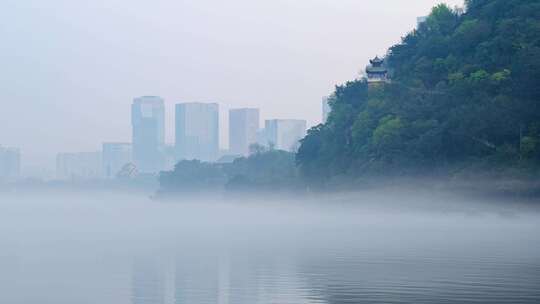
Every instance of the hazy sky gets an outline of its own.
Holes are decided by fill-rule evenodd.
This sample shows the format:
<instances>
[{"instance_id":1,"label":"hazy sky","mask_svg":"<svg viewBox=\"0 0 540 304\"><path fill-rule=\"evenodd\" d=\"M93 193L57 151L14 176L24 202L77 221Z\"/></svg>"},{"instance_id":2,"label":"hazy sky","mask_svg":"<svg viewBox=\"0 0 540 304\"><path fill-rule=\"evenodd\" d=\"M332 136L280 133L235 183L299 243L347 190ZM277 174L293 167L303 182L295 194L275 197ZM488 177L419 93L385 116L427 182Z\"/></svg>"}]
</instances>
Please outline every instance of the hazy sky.
<instances>
[{"instance_id":1,"label":"hazy sky","mask_svg":"<svg viewBox=\"0 0 540 304\"><path fill-rule=\"evenodd\" d=\"M52 170L56 152L98 151L103 141L131 141L130 107L133 97L144 95L159 95L166 100L166 139L172 143L174 136L174 103L205 100L221 104L221 147L228 147L227 124L228 109L232 107L260 107L262 118L304 118L312 125L321 121L321 97L330 93L335 85L356 77L371 57L382 54L415 26L417 16L425 15L440 1L454 6L463 4L461 0L255 0L91 0L2 0L0 35L0 144L21 147L25 172L45 168Z\"/></svg>"}]
</instances>

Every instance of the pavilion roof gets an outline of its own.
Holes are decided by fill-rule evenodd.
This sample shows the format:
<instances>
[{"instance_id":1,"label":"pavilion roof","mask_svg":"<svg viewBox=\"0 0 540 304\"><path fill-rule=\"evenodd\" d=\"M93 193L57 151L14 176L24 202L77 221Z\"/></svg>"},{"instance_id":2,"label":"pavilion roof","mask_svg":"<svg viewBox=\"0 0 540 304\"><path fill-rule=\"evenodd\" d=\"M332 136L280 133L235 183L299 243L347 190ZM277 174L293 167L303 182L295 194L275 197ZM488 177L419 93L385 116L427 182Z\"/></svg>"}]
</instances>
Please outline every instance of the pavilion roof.
<instances>
[{"instance_id":1,"label":"pavilion roof","mask_svg":"<svg viewBox=\"0 0 540 304\"><path fill-rule=\"evenodd\" d=\"M389 71L384 67L380 67L382 66L376 67L372 66L368 66L366 69L366 72L369 73L386 73Z\"/></svg>"}]
</instances>

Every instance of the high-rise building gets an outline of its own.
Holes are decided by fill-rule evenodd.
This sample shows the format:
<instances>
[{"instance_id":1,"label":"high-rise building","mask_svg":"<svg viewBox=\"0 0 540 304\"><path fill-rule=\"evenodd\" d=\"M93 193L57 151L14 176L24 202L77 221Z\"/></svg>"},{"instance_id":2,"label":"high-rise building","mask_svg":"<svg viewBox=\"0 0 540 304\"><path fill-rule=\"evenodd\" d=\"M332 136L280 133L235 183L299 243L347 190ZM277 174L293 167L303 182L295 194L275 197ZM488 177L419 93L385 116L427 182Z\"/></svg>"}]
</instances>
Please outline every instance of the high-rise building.
<instances>
[{"instance_id":1,"label":"high-rise building","mask_svg":"<svg viewBox=\"0 0 540 304\"><path fill-rule=\"evenodd\" d=\"M197 159L203 161L214 161L218 158L219 150L219 105L216 103L181 103L176 105L175 120L175 147L177 160L186 160Z\"/></svg>"},{"instance_id":2,"label":"high-rise building","mask_svg":"<svg viewBox=\"0 0 540 304\"><path fill-rule=\"evenodd\" d=\"M11 148L0 146L0 181L4 180L14 180L20 177L20 153L19 149L15 148Z\"/></svg>"},{"instance_id":3,"label":"high-rise building","mask_svg":"<svg viewBox=\"0 0 540 304\"><path fill-rule=\"evenodd\" d=\"M163 169L163 159L162 150L164 145L165 129L165 111L163 99L156 96L142 96L144 97L135 98L132 105L132 132L133 160L137 167L139 172L146 173L155 173Z\"/></svg>"},{"instance_id":4,"label":"high-rise building","mask_svg":"<svg viewBox=\"0 0 540 304\"><path fill-rule=\"evenodd\" d=\"M306 120L282 119L265 120L265 129L261 132L258 135L259 144L266 146L271 146L276 149L288 151L296 151L299 146L299 141L306 135L307 125Z\"/></svg>"},{"instance_id":5,"label":"high-rise building","mask_svg":"<svg viewBox=\"0 0 540 304\"><path fill-rule=\"evenodd\" d=\"M331 110L330 103L329 105L330 97L326 96L322 98L322 122L323 124L327 122L329 114L330 114Z\"/></svg>"},{"instance_id":6,"label":"high-rise building","mask_svg":"<svg viewBox=\"0 0 540 304\"><path fill-rule=\"evenodd\" d=\"M245 155L249 154L249 146L257 142L257 132L259 128L259 109L253 108L244 108L242 109L231 109L229 112L229 153L235 155Z\"/></svg>"},{"instance_id":7,"label":"high-rise building","mask_svg":"<svg viewBox=\"0 0 540 304\"><path fill-rule=\"evenodd\" d=\"M79 153L58 153L56 159L56 177L61 180L78 179L97 179L102 177L102 156L101 152L83 152Z\"/></svg>"},{"instance_id":8,"label":"high-rise building","mask_svg":"<svg viewBox=\"0 0 540 304\"><path fill-rule=\"evenodd\" d=\"M105 178L115 178L122 168L127 164L132 162L132 145L129 143L103 143L102 148L102 162L103 166L102 171Z\"/></svg>"}]
</instances>

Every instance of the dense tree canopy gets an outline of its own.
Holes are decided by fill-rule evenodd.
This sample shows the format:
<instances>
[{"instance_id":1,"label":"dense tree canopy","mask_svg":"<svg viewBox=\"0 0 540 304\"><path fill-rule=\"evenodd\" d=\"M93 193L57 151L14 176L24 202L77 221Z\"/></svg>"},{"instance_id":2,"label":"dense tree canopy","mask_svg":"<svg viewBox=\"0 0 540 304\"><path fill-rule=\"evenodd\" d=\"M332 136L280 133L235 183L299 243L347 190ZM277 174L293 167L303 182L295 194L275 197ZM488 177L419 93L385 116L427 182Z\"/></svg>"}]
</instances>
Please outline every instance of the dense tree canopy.
<instances>
[{"instance_id":1,"label":"dense tree canopy","mask_svg":"<svg viewBox=\"0 0 540 304\"><path fill-rule=\"evenodd\" d=\"M265 190L288 189L294 187L297 181L297 174L295 164L295 158L294 154L286 151L272 149L268 151L262 151L251 154L248 158L237 158L233 163L224 167L224 171L229 178L226 186L228 190Z\"/></svg>"},{"instance_id":2,"label":"dense tree canopy","mask_svg":"<svg viewBox=\"0 0 540 304\"><path fill-rule=\"evenodd\" d=\"M160 174L160 194L190 193L226 190L233 191L240 190L244 191L249 190L288 190L297 188L298 178L294 154L286 151L258 148L248 157L236 158L232 163L208 163L195 160L188 160L180 161L172 171L165 171Z\"/></svg>"},{"instance_id":3,"label":"dense tree canopy","mask_svg":"<svg viewBox=\"0 0 540 304\"><path fill-rule=\"evenodd\" d=\"M161 172L159 179L161 191L169 193L182 192L193 192L206 191L210 189L219 189L226 182L227 178L223 172L220 165L216 164L208 163L197 160L184 160L176 163L174 170Z\"/></svg>"},{"instance_id":4,"label":"dense tree canopy","mask_svg":"<svg viewBox=\"0 0 540 304\"><path fill-rule=\"evenodd\" d=\"M444 5L436 6L424 23L403 38L401 43L390 48L386 59L393 82L382 85L368 85L365 80L356 80L337 87L331 99L332 112L326 124L311 129L302 143L296 159L303 176L317 184L336 176L381 173L409 173L471 162L487 162L499 164L525 165L538 164L540 158L540 0L468 0L465 10L454 10Z\"/></svg>"}]
</instances>

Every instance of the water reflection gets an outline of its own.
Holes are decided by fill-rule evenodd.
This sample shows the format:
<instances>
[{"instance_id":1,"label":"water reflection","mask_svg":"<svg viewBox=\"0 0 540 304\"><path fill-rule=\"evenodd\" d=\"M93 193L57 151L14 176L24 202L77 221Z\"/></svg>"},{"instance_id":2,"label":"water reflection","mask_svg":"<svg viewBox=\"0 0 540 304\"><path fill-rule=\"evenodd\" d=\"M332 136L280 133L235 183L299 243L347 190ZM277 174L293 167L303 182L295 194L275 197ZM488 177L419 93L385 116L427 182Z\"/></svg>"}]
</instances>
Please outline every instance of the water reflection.
<instances>
[{"instance_id":1,"label":"water reflection","mask_svg":"<svg viewBox=\"0 0 540 304\"><path fill-rule=\"evenodd\" d=\"M386 252L373 243L351 248L344 247L340 250L311 247L290 256L276 256L246 252L219 252L199 254L195 252L177 254L171 264L159 263L154 259L138 259L133 266L132 304L165 303L267 304L271 303L298 304L393 303L537 303L540 299L540 264L538 258L527 254L513 257L503 250L474 250L462 248L445 254L436 250L402 251L398 254ZM173 274L167 274L172 268Z\"/></svg>"},{"instance_id":2,"label":"water reflection","mask_svg":"<svg viewBox=\"0 0 540 304\"><path fill-rule=\"evenodd\" d=\"M177 263L175 275L175 304L194 303L199 303L203 304L210 303L224 303L219 300L225 296L219 293L224 291L227 288L222 288L224 282L220 282L221 279L219 269L219 265L216 260L211 258L201 259L186 259Z\"/></svg>"},{"instance_id":3,"label":"water reflection","mask_svg":"<svg viewBox=\"0 0 540 304\"><path fill-rule=\"evenodd\" d=\"M40 197L26 201L0 199L0 304L52 303L57 304L87 303L120 304L160 303L171 304L190 303L265 304L420 303L540 303L540 216L537 211L517 212L515 217L499 216L500 212L477 214L415 210L384 209L344 206L320 207L315 205L287 206L272 205L160 204L146 200L64 198L44 200Z\"/></svg>"},{"instance_id":4,"label":"water reflection","mask_svg":"<svg viewBox=\"0 0 540 304\"><path fill-rule=\"evenodd\" d=\"M158 264L157 261L150 259L141 259L139 258L134 261L132 269L132 304L165 304L165 278L163 270Z\"/></svg>"},{"instance_id":5,"label":"water reflection","mask_svg":"<svg viewBox=\"0 0 540 304\"><path fill-rule=\"evenodd\" d=\"M175 265L161 264L155 259L136 259L132 266L132 287L131 304L154 304L169 303L179 304L190 303L245 304L288 303L292 304L301 303L327 303L321 299L319 294L315 297L303 278L299 277L290 261L273 261L262 259L252 259L245 257L231 259L228 255L214 256L190 256L183 255L175 259ZM170 266L175 270L173 276L166 275ZM174 288L172 300L167 295L171 292L167 287Z\"/></svg>"}]
</instances>

